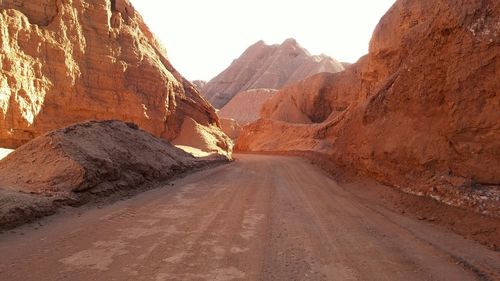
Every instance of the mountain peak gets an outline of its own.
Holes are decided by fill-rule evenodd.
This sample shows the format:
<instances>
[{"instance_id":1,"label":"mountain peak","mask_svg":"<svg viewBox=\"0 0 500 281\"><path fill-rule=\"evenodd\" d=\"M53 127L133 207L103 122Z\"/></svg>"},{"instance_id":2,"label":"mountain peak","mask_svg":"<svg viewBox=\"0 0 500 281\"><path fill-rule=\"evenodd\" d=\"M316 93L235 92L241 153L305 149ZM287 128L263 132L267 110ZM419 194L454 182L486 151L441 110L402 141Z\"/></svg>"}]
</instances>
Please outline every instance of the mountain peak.
<instances>
[{"instance_id":1,"label":"mountain peak","mask_svg":"<svg viewBox=\"0 0 500 281\"><path fill-rule=\"evenodd\" d=\"M250 47L223 72L206 84L203 90L203 95L217 108L221 108L229 102L237 93L251 89L257 89L261 88L270 89L279 89L294 82L298 81L320 72L338 72L344 69L342 65L332 58L320 58L317 56L313 56L294 39L290 38L285 40L282 44L267 45L262 40L255 43Z\"/></svg>"},{"instance_id":2,"label":"mountain peak","mask_svg":"<svg viewBox=\"0 0 500 281\"><path fill-rule=\"evenodd\" d=\"M289 38L285 40L284 40L282 44L280 45L284 46L289 45L300 46L297 41L297 40L293 38Z\"/></svg>"}]
</instances>

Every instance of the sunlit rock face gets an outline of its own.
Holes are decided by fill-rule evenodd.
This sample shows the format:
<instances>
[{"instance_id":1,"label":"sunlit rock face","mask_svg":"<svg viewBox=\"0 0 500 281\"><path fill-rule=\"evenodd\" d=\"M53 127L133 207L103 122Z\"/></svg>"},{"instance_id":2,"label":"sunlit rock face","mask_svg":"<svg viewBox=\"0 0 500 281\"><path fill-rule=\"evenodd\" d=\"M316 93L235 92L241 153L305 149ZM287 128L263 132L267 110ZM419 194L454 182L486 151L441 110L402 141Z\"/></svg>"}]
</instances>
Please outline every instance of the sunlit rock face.
<instances>
[{"instance_id":1,"label":"sunlit rock face","mask_svg":"<svg viewBox=\"0 0 500 281\"><path fill-rule=\"evenodd\" d=\"M500 94L499 64L500 52L500 2L491 0L438 0L409 1L398 0L380 21L371 40L369 54L341 73L316 76L282 90L264 105L262 119L244 128L237 142L236 149L246 151L309 151L323 154L337 164L349 167L370 175L386 183L420 194L425 194L456 205L472 207L488 212L483 204L495 205L499 216L497 196L482 196L491 190L487 186L500 184ZM457 200L454 194L472 190L478 193ZM489 203L476 201L480 198L492 198Z\"/></svg>"},{"instance_id":2,"label":"sunlit rock face","mask_svg":"<svg viewBox=\"0 0 500 281\"><path fill-rule=\"evenodd\" d=\"M17 147L49 130L90 119L116 119L133 122L156 136L171 140L176 138L186 117L193 119L199 126L207 126L214 131L221 126L213 108L199 96L198 91L175 70L168 60L165 52L128 0L85 0L81 1L35 0L2 0L0 4L0 147ZM217 142L226 147L229 140L222 134L217 134Z\"/></svg>"},{"instance_id":3,"label":"sunlit rock face","mask_svg":"<svg viewBox=\"0 0 500 281\"><path fill-rule=\"evenodd\" d=\"M280 89L285 86L321 72L338 72L344 69L343 65L336 60L325 55L313 56L293 39L287 39L280 45L266 45L262 40L251 46L225 70L206 84L202 90L202 94L217 108L222 108L238 93L251 89Z\"/></svg>"}]
</instances>

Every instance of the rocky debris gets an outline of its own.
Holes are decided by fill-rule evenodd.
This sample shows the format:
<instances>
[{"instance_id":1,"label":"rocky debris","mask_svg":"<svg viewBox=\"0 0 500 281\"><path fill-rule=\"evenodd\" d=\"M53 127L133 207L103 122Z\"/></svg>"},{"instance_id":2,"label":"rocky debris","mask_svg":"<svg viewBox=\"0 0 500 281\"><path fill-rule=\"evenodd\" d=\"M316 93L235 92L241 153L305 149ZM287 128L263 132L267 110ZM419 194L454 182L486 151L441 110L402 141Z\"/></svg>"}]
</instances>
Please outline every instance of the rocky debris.
<instances>
[{"instance_id":1,"label":"rocky debris","mask_svg":"<svg viewBox=\"0 0 500 281\"><path fill-rule=\"evenodd\" d=\"M137 189L146 184L164 181L214 161L228 161L223 157L204 159L198 159L165 141L138 128L135 124L118 121L91 121L52 131L25 144L0 161L0 196L2 203L0 207L0 226L28 220L38 213L52 213L56 202L70 201L75 204L88 194L106 194Z\"/></svg>"},{"instance_id":2,"label":"rocky debris","mask_svg":"<svg viewBox=\"0 0 500 281\"><path fill-rule=\"evenodd\" d=\"M64 1L48 0L5 0L0 2L0 76L0 147L15 148L51 130L87 120L114 119L133 122L158 137L173 141L179 134L185 118L189 118L221 135L220 123L213 107L201 97L195 87L178 73L168 60L165 51L145 24L141 17L127 0ZM221 144L226 147L230 141L227 137Z\"/></svg>"},{"instance_id":3,"label":"rocky debris","mask_svg":"<svg viewBox=\"0 0 500 281\"><path fill-rule=\"evenodd\" d=\"M332 58L325 55L313 56L293 39L287 39L280 45L266 45L262 40L251 46L225 70L206 84L201 93L217 108L222 108L238 93L251 89L279 89L285 86L321 72L338 72L344 69L341 63Z\"/></svg>"},{"instance_id":4,"label":"rocky debris","mask_svg":"<svg viewBox=\"0 0 500 281\"><path fill-rule=\"evenodd\" d=\"M308 151L321 153L339 166L351 168L375 178L381 182L418 195L427 196L448 204L468 208L486 214L499 216L500 156L500 97L497 93L500 86L498 78L500 47L500 2L491 0L470 0L459 2L449 0L429 1L407 1L399 0L380 21L371 40L369 54L344 71L319 82L317 76L282 91L265 105L264 116L269 118L244 127L236 146L237 151ZM307 97L299 97L297 89L302 89ZM294 98L299 98L295 107L290 104ZM343 107L347 103L345 110L329 110ZM312 117L318 117L319 123L313 122ZM301 118L297 118L296 112L302 113ZM309 123L306 117L314 124L296 124Z\"/></svg>"},{"instance_id":5,"label":"rocky debris","mask_svg":"<svg viewBox=\"0 0 500 281\"><path fill-rule=\"evenodd\" d=\"M192 81L192 83L196 88L200 93L201 91L206 84L208 82L201 80L196 80Z\"/></svg>"},{"instance_id":6,"label":"rocky debris","mask_svg":"<svg viewBox=\"0 0 500 281\"><path fill-rule=\"evenodd\" d=\"M271 89L253 89L239 93L226 104L218 113L221 118L228 118L236 120L239 124L244 125L255 121L260 118L260 112L264 103L271 98L276 94L277 90Z\"/></svg>"},{"instance_id":7,"label":"rocky debris","mask_svg":"<svg viewBox=\"0 0 500 281\"><path fill-rule=\"evenodd\" d=\"M232 139L235 140L238 138L241 131L241 127L239 123L235 120L231 118L221 118L222 129L224 133Z\"/></svg>"}]
</instances>

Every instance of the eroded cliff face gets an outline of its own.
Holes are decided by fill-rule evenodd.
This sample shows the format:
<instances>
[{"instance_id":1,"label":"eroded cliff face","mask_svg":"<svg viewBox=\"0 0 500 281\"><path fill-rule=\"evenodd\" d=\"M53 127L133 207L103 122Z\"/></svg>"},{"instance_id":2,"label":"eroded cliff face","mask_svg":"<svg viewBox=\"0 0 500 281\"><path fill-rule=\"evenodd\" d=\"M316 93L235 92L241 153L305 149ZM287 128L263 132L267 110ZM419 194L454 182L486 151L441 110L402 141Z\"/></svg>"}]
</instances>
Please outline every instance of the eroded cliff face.
<instances>
[{"instance_id":1,"label":"eroded cliff face","mask_svg":"<svg viewBox=\"0 0 500 281\"><path fill-rule=\"evenodd\" d=\"M343 65L334 59L325 55L313 56L293 39L287 39L280 45L266 45L262 40L251 46L225 70L206 84L202 90L203 95L217 108L222 108L238 93L251 89L280 89L285 86L301 80L318 73L323 72L338 72L344 69Z\"/></svg>"},{"instance_id":2,"label":"eroded cliff face","mask_svg":"<svg viewBox=\"0 0 500 281\"><path fill-rule=\"evenodd\" d=\"M173 141L178 135L185 118L191 118L203 127L220 128L219 120L210 104L200 97L198 91L175 70L168 60L165 52L144 23L141 17L127 0L86 0L82 1L66 0L2 0L0 7L0 146L15 148L43 133L69 124L91 119L116 119L133 122L157 136ZM219 143L227 144L228 139L222 134L217 136Z\"/></svg>"},{"instance_id":3,"label":"eroded cliff face","mask_svg":"<svg viewBox=\"0 0 500 281\"><path fill-rule=\"evenodd\" d=\"M411 192L428 195L451 204L470 207L485 212L500 214L497 204L499 197L492 185L500 186L500 113L499 78L500 32L500 2L491 0L467 0L411 1L399 0L380 21L371 40L369 54L344 72L334 75L325 82L318 83L318 79L311 79L281 92L265 106L264 119L245 128L237 144L238 150L263 151L310 151L321 152L338 164L354 168L375 177L381 181ZM296 109L286 103L296 99L300 111L306 115L325 114L325 103L333 108L343 101L350 103L341 113L334 111L324 121L313 125L293 124L306 122L284 118L287 108ZM297 96L297 88L306 91L306 97ZM477 199L482 195L488 195L488 200ZM321 96L323 103L313 103ZM325 93L325 88L322 84L330 84ZM459 193L469 194L458 198Z\"/></svg>"}]
</instances>

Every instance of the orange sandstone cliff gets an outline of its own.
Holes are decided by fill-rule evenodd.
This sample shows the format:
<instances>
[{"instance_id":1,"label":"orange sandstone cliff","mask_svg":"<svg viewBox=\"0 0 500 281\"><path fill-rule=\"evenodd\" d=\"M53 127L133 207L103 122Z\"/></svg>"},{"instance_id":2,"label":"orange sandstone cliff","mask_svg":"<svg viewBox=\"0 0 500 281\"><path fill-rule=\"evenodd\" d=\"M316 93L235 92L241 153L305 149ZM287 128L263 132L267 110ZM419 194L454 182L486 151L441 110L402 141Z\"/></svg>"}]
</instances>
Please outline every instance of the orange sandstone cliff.
<instances>
[{"instance_id":1,"label":"orange sandstone cliff","mask_svg":"<svg viewBox=\"0 0 500 281\"><path fill-rule=\"evenodd\" d=\"M499 72L500 38L500 2L492 0L432 0L414 1L398 0L381 20L374 32L370 45L369 54L341 73L315 76L279 91L264 107L262 119L244 128L235 149L242 151L298 151L319 153L337 165L348 167L409 192L429 196L453 205L468 207L484 213L499 216L500 184L500 76Z\"/></svg>"},{"instance_id":2,"label":"orange sandstone cliff","mask_svg":"<svg viewBox=\"0 0 500 281\"><path fill-rule=\"evenodd\" d=\"M230 140L221 132L218 118L210 104L202 98L192 84L182 77L169 62L165 52L128 0L63 1L57 0L2 0L0 7L0 147L15 148L50 130L90 119L116 119L133 122L156 136L173 141L179 134L186 118L194 120L197 125L205 127L216 140L210 150L226 153L228 149Z\"/></svg>"}]
</instances>

